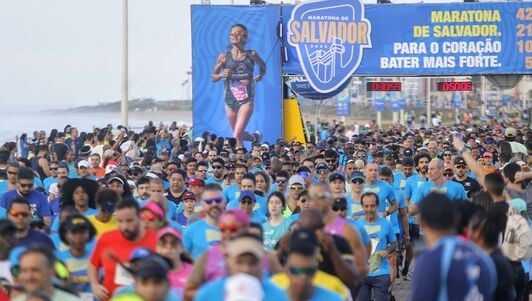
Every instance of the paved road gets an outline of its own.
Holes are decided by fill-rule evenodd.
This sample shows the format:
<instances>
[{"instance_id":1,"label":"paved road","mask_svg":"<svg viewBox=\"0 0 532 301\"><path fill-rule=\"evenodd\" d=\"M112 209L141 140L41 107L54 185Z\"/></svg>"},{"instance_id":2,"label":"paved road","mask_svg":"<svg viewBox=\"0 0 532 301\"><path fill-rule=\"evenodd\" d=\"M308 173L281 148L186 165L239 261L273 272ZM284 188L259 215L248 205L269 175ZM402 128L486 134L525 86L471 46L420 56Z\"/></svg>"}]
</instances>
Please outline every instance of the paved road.
<instances>
[{"instance_id":1,"label":"paved road","mask_svg":"<svg viewBox=\"0 0 532 301\"><path fill-rule=\"evenodd\" d=\"M397 279L392 289L393 294L395 298L395 300L400 301L404 301L408 300L409 292L410 294L410 289L411 281L406 281L401 279Z\"/></svg>"}]
</instances>

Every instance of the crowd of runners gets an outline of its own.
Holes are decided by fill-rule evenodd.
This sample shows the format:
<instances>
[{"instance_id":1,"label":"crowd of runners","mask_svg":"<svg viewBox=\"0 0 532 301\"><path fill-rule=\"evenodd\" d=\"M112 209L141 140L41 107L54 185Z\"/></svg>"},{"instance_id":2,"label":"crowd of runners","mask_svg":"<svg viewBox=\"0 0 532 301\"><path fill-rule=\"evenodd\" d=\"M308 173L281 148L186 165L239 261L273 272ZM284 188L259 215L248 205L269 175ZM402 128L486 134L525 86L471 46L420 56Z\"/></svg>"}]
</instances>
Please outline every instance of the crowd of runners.
<instances>
[{"instance_id":1,"label":"crowd of runners","mask_svg":"<svg viewBox=\"0 0 532 301\"><path fill-rule=\"evenodd\" d=\"M429 128L409 128L398 126L383 130L366 126L349 127L340 122L331 122L319 127L306 143L278 140L269 143L257 140L239 145L235 139L226 139L207 132L194 140L186 127L147 124L141 131L109 126L84 133L69 124L64 129L23 134L0 148L0 300L30 301L115 300L173 301L177 300L278 301L393 300L391 286L400 278L411 283L410 300L528 300L531 276L532 236L530 221L532 214L532 155L532 131L520 123L493 120L480 124L459 124Z\"/></svg>"}]
</instances>

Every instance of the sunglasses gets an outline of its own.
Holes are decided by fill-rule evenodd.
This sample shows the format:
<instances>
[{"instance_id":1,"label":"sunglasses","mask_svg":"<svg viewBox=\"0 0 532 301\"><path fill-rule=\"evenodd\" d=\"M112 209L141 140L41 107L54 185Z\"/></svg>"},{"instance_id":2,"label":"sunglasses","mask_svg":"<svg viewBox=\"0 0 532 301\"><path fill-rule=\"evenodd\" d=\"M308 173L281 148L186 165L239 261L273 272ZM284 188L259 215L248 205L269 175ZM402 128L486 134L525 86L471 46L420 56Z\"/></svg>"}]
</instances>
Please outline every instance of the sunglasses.
<instances>
[{"instance_id":1,"label":"sunglasses","mask_svg":"<svg viewBox=\"0 0 532 301\"><path fill-rule=\"evenodd\" d=\"M12 175L17 175L17 172L15 172L7 171L7 174Z\"/></svg>"},{"instance_id":2,"label":"sunglasses","mask_svg":"<svg viewBox=\"0 0 532 301\"><path fill-rule=\"evenodd\" d=\"M339 211L346 211L347 209L347 207L345 206L333 205L332 208L332 210L336 212Z\"/></svg>"},{"instance_id":3,"label":"sunglasses","mask_svg":"<svg viewBox=\"0 0 532 301\"><path fill-rule=\"evenodd\" d=\"M458 169L464 169L467 167L464 165L456 165L455 167Z\"/></svg>"},{"instance_id":4,"label":"sunglasses","mask_svg":"<svg viewBox=\"0 0 532 301\"><path fill-rule=\"evenodd\" d=\"M356 179L352 180L352 183L357 184L363 184L364 182L364 180L360 179Z\"/></svg>"},{"instance_id":5,"label":"sunglasses","mask_svg":"<svg viewBox=\"0 0 532 301\"><path fill-rule=\"evenodd\" d=\"M248 199L244 199L240 201L240 204L248 205L252 205L254 202L252 200Z\"/></svg>"},{"instance_id":6,"label":"sunglasses","mask_svg":"<svg viewBox=\"0 0 532 301\"><path fill-rule=\"evenodd\" d=\"M59 168L55 167L50 167L49 169L53 171L55 171Z\"/></svg>"},{"instance_id":7,"label":"sunglasses","mask_svg":"<svg viewBox=\"0 0 532 301\"><path fill-rule=\"evenodd\" d=\"M452 156L452 154L448 153L444 153L443 156Z\"/></svg>"},{"instance_id":8,"label":"sunglasses","mask_svg":"<svg viewBox=\"0 0 532 301\"><path fill-rule=\"evenodd\" d=\"M142 212L140 216L141 220L148 222L153 222L157 220L156 215L155 217L152 213L146 212Z\"/></svg>"},{"instance_id":9,"label":"sunglasses","mask_svg":"<svg viewBox=\"0 0 532 301\"><path fill-rule=\"evenodd\" d=\"M318 169L317 172L319 174L324 174L328 173L328 170L326 169Z\"/></svg>"},{"instance_id":10,"label":"sunglasses","mask_svg":"<svg viewBox=\"0 0 532 301\"><path fill-rule=\"evenodd\" d=\"M223 166L221 165L213 165L213 167L212 165L213 169L223 169Z\"/></svg>"},{"instance_id":11,"label":"sunglasses","mask_svg":"<svg viewBox=\"0 0 532 301\"><path fill-rule=\"evenodd\" d=\"M298 276L307 276L311 277L314 276L317 270L317 268L315 267L288 267L288 270L291 275Z\"/></svg>"},{"instance_id":12,"label":"sunglasses","mask_svg":"<svg viewBox=\"0 0 532 301\"><path fill-rule=\"evenodd\" d=\"M213 198L211 199L206 199L202 200L207 204L210 205L214 203L219 204L223 202L223 198Z\"/></svg>"},{"instance_id":13,"label":"sunglasses","mask_svg":"<svg viewBox=\"0 0 532 301\"><path fill-rule=\"evenodd\" d=\"M239 229L238 225L232 224L234 225L220 225L219 229L220 229L221 233L222 232L236 233Z\"/></svg>"},{"instance_id":14,"label":"sunglasses","mask_svg":"<svg viewBox=\"0 0 532 301\"><path fill-rule=\"evenodd\" d=\"M10 213L10 215L16 218L26 218L30 216L30 213L24 212L17 212L13 213Z\"/></svg>"},{"instance_id":15,"label":"sunglasses","mask_svg":"<svg viewBox=\"0 0 532 301\"><path fill-rule=\"evenodd\" d=\"M290 190L297 190L298 191L303 190L303 187L299 186L292 186L291 185Z\"/></svg>"}]
</instances>

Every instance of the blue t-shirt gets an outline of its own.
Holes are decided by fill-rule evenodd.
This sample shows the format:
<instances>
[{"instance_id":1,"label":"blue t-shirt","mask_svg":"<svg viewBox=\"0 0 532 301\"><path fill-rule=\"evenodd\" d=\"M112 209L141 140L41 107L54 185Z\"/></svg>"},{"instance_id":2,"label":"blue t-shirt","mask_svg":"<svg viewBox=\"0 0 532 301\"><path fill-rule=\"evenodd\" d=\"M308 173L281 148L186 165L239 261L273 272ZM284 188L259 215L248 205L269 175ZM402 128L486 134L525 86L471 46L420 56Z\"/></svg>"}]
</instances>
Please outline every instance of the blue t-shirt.
<instances>
[{"instance_id":1,"label":"blue t-shirt","mask_svg":"<svg viewBox=\"0 0 532 301\"><path fill-rule=\"evenodd\" d=\"M360 200L354 200L351 194L350 194L346 196L347 204L347 210L348 214L347 215L347 219L351 220L356 221L360 219L365 215L364 211L360 202Z\"/></svg>"},{"instance_id":2,"label":"blue t-shirt","mask_svg":"<svg viewBox=\"0 0 532 301\"><path fill-rule=\"evenodd\" d=\"M94 244L88 244L84 255L80 257L76 257L71 254L69 250L56 252L56 257L64 263L69 270L71 279L75 281L74 289L78 292L91 292L90 282L88 276L88 265L90 257Z\"/></svg>"},{"instance_id":3,"label":"blue t-shirt","mask_svg":"<svg viewBox=\"0 0 532 301\"><path fill-rule=\"evenodd\" d=\"M251 222L261 224L265 223L267 220L266 216L259 211L261 210L255 210L251 212L250 219Z\"/></svg>"},{"instance_id":4,"label":"blue t-shirt","mask_svg":"<svg viewBox=\"0 0 532 301\"><path fill-rule=\"evenodd\" d=\"M352 228L358 232L362 242L365 246L368 246L370 241L369 235L364 227L356 221L352 220L347 220L348 222L352 227Z\"/></svg>"},{"instance_id":5,"label":"blue t-shirt","mask_svg":"<svg viewBox=\"0 0 532 301\"><path fill-rule=\"evenodd\" d=\"M46 194L47 193L49 192L49 189L52 184L57 183L57 178L51 176L44 179L43 183Z\"/></svg>"},{"instance_id":6,"label":"blue t-shirt","mask_svg":"<svg viewBox=\"0 0 532 301\"><path fill-rule=\"evenodd\" d=\"M58 216L54 218L51 225L50 230L51 233L57 233L59 230L60 225L60 221L59 216ZM90 208L86 208L88 209L81 213L83 215L86 217L89 217L97 214L97 209Z\"/></svg>"},{"instance_id":7,"label":"blue t-shirt","mask_svg":"<svg viewBox=\"0 0 532 301\"><path fill-rule=\"evenodd\" d=\"M389 220L392 226L392 228L395 234L399 234L402 233L402 228L401 221L399 217L399 213L397 209L389 216ZM398 209L401 209L406 208L406 203L404 199L403 192L398 189L395 188L394 191L395 191L396 199L398 205Z\"/></svg>"},{"instance_id":8,"label":"blue t-shirt","mask_svg":"<svg viewBox=\"0 0 532 301\"><path fill-rule=\"evenodd\" d=\"M176 221L178 224L184 227L186 227L188 223L188 218L183 214L185 213L181 212L177 215Z\"/></svg>"},{"instance_id":9,"label":"blue t-shirt","mask_svg":"<svg viewBox=\"0 0 532 301\"><path fill-rule=\"evenodd\" d=\"M225 199L228 204L233 201L239 202L238 201L238 200L240 189L238 185L239 184L234 183L226 187L223 191Z\"/></svg>"},{"instance_id":10,"label":"blue t-shirt","mask_svg":"<svg viewBox=\"0 0 532 301\"><path fill-rule=\"evenodd\" d=\"M471 243L455 236L450 236L440 240L433 248L425 250L417 259L414 271L410 300L439 300L440 293L448 296L442 300L492 300L497 281L496 271L492 260L481 250Z\"/></svg>"},{"instance_id":11,"label":"blue t-shirt","mask_svg":"<svg viewBox=\"0 0 532 301\"><path fill-rule=\"evenodd\" d=\"M220 185L220 187L224 188L224 179L217 179L213 176L208 176L205 181L205 184L216 184Z\"/></svg>"},{"instance_id":12,"label":"blue t-shirt","mask_svg":"<svg viewBox=\"0 0 532 301\"><path fill-rule=\"evenodd\" d=\"M2 195L8 191L8 181L6 180L0 180L0 195Z\"/></svg>"},{"instance_id":13,"label":"blue t-shirt","mask_svg":"<svg viewBox=\"0 0 532 301\"><path fill-rule=\"evenodd\" d=\"M288 232L291 223L289 219L284 219L280 224L276 226L272 226L269 221L262 224L263 234L264 240L263 238L265 248L268 250L273 250L276 244L280 239L283 236Z\"/></svg>"},{"instance_id":14,"label":"blue t-shirt","mask_svg":"<svg viewBox=\"0 0 532 301\"><path fill-rule=\"evenodd\" d=\"M373 223L369 223L366 219L362 219L357 222L365 229L368 234L370 240L372 245L372 251L370 256L377 256L375 252L383 251L387 249L391 243L395 242L396 238L394 233L390 224L385 218L378 217ZM387 257L383 256L377 269L368 273L368 276L376 276L389 275L390 271L389 263Z\"/></svg>"},{"instance_id":15,"label":"blue t-shirt","mask_svg":"<svg viewBox=\"0 0 532 301\"><path fill-rule=\"evenodd\" d=\"M467 196L465 191L462 185L456 182L452 181L445 181L445 183L439 187L434 184L436 183L429 181L423 184L412 197L412 202L417 204L427 195L432 192L438 192L444 194L452 201L460 201L467 200Z\"/></svg>"},{"instance_id":16,"label":"blue t-shirt","mask_svg":"<svg viewBox=\"0 0 532 301\"><path fill-rule=\"evenodd\" d=\"M224 193L228 202L227 205L227 209L235 209L240 208L239 200L240 194L240 190L236 190L232 189ZM263 197L256 194L255 193L255 198L256 200L254 208L254 211L258 211L261 215L265 216L267 213L267 205L266 198Z\"/></svg>"},{"instance_id":17,"label":"blue t-shirt","mask_svg":"<svg viewBox=\"0 0 532 301\"><path fill-rule=\"evenodd\" d=\"M30 194L24 197L30 204L31 211L33 216L39 215L41 217L47 217L51 215L51 211L49 207L48 200L44 194L34 190L30 192ZM7 209L13 200L20 196L16 190L5 192L0 199L0 206Z\"/></svg>"},{"instance_id":18,"label":"blue t-shirt","mask_svg":"<svg viewBox=\"0 0 532 301\"><path fill-rule=\"evenodd\" d=\"M226 277L224 277L208 283L204 284L206 285L201 286L194 300L197 301L223 301L225 297L225 289ZM265 301L289 301L288 297L283 290L278 287L269 280L267 279L263 279L262 282L264 296L262 300Z\"/></svg>"},{"instance_id":19,"label":"blue t-shirt","mask_svg":"<svg viewBox=\"0 0 532 301\"><path fill-rule=\"evenodd\" d=\"M406 185L406 178L403 172L398 170L397 170L393 172L393 187L399 189L404 189Z\"/></svg>"},{"instance_id":20,"label":"blue t-shirt","mask_svg":"<svg viewBox=\"0 0 532 301\"><path fill-rule=\"evenodd\" d=\"M221 238L221 234L218 228L213 226L209 224L204 220L198 220L187 227L184 233L183 242L184 247L187 252L195 259L199 257L210 247L219 243Z\"/></svg>"},{"instance_id":21,"label":"blue t-shirt","mask_svg":"<svg viewBox=\"0 0 532 301\"><path fill-rule=\"evenodd\" d=\"M52 241L49 237L49 236L39 231L30 229L27 236L23 238L18 240L15 244L15 248L20 246L25 247L29 247L35 244L43 245L53 250L55 249L54 243Z\"/></svg>"},{"instance_id":22,"label":"blue t-shirt","mask_svg":"<svg viewBox=\"0 0 532 301\"><path fill-rule=\"evenodd\" d=\"M369 192L373 192L377 194L379 198L378 212L384 212L391 204L396 202L395 197L395 193L391 185L381 180L378 180L371 184L369 183L364 184L363 193Z\"/></svg>"},{"instance_id":23,"label":"blue t-shirt","mask_svg":"<svg viewBox=\"0 0 532 301\"><path fill-rule=\"evenodd\" d=\"M415 174L411 176L406 180L406 185L404 191L404 196L406 200L411 200L413 196L427 180L426 178L418 174Z\"/></svg>"}]
</instances>

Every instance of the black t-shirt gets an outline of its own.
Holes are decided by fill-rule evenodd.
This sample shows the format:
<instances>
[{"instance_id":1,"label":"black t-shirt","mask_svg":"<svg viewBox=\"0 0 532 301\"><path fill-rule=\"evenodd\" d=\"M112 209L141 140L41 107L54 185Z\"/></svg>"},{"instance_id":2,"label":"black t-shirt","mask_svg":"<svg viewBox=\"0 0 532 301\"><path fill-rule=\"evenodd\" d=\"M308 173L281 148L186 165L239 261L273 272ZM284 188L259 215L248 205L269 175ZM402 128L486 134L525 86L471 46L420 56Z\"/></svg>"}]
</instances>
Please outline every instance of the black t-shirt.
<instances>
[{"instance_id":1,"label":"black t-shirt","mask_svg":"<svg viewBox=\"0 0 532 301\"><path fill-rule=\"evenodd\" d=\"M185 192L187 192L186 188L180 195L173 195L170 190L171 189L168 189L166 195L166 196L168 200L173 202L177 205L178 205L184 200L182 199Z\"/></svg>"},{"instance_id":2,"label":"black t-shirt","mask_svg":"<svg viewBox=\"0 0 532 301\"><path fill-rule=\"evenodd\" d=\"M336 271L335 271L333 263L328 254L327 255L320 246L320 259L318 269L329 274L333 275L337 275ZM336 235L332 235L336 247L341 255L353 255L353 252L348 242L345 238Z\"/></svg>"},{"instance_id":3,"label":"black t-shirt","mask_svg":"<svg viewBox=\"0 0 532 301\"><path fill-rule=\"evenodd\" d=\"M68 151L68 147L63 143L54 143L52 147L52 151L56 154L57 158L57 161L63 161L65 158L66 152Z\"/></svg>"},{"instance_id":4,"label":"black t-shirt","mask_svg":"<svg viewBox=\"0 0 532 301\"><path fill-rule=\"evenodd\" d=\"M500 249L493 251L490 256L495 266L498 281L493 300L515 300L516 294L513 281L513 271L511 265L509 261L502 253Z\"/></svg>"},{"instance_id":5,"label":"black t-shirt","mask_svg":"<svg viewBox=\"0 0 532 301\"><path fill-rule=\"evenodd\" d=\"M481 187L479 183L474 179L468 176L465 180L461 181L455 178L452 180L454 181L461 184L466 192L468 198L471 198L475 193L480 191Z\"/></svg>"}]
</instances>

